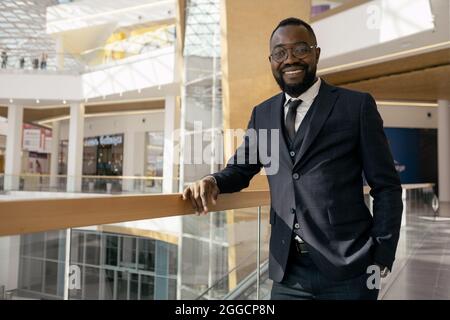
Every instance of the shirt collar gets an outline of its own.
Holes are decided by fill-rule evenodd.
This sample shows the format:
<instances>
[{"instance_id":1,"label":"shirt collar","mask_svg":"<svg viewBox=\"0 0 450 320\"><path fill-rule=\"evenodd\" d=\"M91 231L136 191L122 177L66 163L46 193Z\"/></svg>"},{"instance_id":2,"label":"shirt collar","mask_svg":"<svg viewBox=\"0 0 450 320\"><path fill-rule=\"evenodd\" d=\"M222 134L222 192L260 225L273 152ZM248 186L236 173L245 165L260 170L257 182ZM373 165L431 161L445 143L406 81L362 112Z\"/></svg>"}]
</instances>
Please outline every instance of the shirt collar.
<instances>
[{"instance_id":1,"label":"shirt collar","mask_svg":"<svg viewBox=\"0 0 450 320\"><path fill-rule=\"evenodd\" d=\"M308 103L313 101L318 94L321 84L321 80L319 77L316 82L307 90L298 97L296 98L291 97L289 94L285 93L286 103L285 101L285 106L291 99L295 100L300 99L304 102Z\"/></svg>"}]
</instances>

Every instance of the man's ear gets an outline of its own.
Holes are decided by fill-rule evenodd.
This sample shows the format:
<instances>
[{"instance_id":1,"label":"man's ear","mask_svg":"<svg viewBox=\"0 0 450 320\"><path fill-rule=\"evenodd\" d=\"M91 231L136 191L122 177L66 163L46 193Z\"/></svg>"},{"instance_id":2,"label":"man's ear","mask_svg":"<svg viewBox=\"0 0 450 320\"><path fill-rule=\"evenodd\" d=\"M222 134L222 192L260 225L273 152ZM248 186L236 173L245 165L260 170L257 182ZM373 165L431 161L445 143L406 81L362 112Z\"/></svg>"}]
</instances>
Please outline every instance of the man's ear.
<instances>
[{"instance_id":1,"label":"man's ear","mask_svg":"<svg viewBox=\"0 0 450 320\"><path fill-rule=\"evenodd\" d=\"M320 57L321 49L322 48L318 47L316 49L316 61L318 64Z\"/></svg>"}]
</instances>

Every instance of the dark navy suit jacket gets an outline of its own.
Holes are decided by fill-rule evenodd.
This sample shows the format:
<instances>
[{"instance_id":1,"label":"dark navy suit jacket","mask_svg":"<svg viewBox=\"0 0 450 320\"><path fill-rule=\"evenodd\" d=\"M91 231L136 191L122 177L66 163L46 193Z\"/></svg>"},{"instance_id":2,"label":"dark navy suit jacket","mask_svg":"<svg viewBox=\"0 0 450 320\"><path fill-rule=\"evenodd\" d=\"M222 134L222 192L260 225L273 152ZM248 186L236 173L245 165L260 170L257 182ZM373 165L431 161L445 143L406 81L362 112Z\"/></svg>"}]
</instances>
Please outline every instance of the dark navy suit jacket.
<instances>
[{"instance_id":1,"label":"dark navy suit jacket","mask_svg":"<svg viewBox=\"0 0 450 320\"><path fill-rule=\"evenodd\" d=\"M270 188L271 202L270 216L271 230L269 266L269 278L280 283L285 273L291 243L295 214L300 225L299 233L308 246L311 257L319 269L327 276L336 280L350 279L366 272L367 267L375 263L392 268L398 241L403 207L401 197L402 190L383 128L383 123L371 94L353 91L333 86L322 81L319 92L305 119L298 130L294 142L290 143L283 133L284 127L283 117L284 93L279 94L265 101L253 109L248 129L256 129L257 148L255 148L254 134L247 133L242 144L223 170L214 175L221 193L237 192L248 186L251 179L264 166L269 173L278 164L277 174L267 174ZM372 216L365 204L363 192L363 172L371 189L370 194L374 199ZM267 129L268 139L263 139L260 129ZM238 161L239 154L246 155L245 161ZM268 150L270 161L261 155Z\"/></svg>"}]
</instances>

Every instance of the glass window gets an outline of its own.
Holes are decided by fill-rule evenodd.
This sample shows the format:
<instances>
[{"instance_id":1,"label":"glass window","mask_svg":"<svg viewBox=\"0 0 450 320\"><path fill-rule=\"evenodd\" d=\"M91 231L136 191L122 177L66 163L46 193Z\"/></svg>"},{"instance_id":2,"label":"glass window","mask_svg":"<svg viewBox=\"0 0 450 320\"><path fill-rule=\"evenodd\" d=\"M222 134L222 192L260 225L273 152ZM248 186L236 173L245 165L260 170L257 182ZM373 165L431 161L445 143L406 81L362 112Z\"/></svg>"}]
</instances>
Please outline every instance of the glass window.
<instances>
[{"instance_id":1,"label":"glass window","mask_svg":"<svg viewBox=\"0 0 450 320\"><path fill-rule=\"evenodd\" d=\"M43 261L30 258L24 258L24 257L20 259L21 267L20 269L19 286L21 289L30 290L38 292L42 292L43 266Z\"/></svg>"},{"instance_id":2,"label":"glass window","mask_svg":"<svg viewBox=\"0 0 450 320\"><path fill-rule=\"evenodd\" d=\"M118 246L119 240L117 236L107 235L106 238L106 254L105 263L106 265L117 266L118 262Z\"/></svg>"},{"instance_id":3,"label":"glass window","mask_svg":"<svg viewBox=\"0 0 450 320\"><path fill-rule=\"evenodd\" d=\"M91 267L85 267L84 276L84 299L89 300L98 300L99 298L99 285L100 281L99 274L100 269Z\"/></svg>"},{"instance_id":4,"label":"glass window","mask_svg":"<svg viewBox=\"0 0 450 320\"><path fill-rule=\"evenodd\" d=\"M143 300L153 300L154 298L154 278L153 276L141 275L141 294L140 299Z\"/></svg>"},{"instance_id":5,"label":"glass window","mask_svg":"<svg viewBox=\"0 0 450 320\"><path fill-rule=\"evenodd\" d=\"M20 240L21 248L21 255L24 256L31 256L31 234L26 234L21 236L21 242Z\"/></svg>"},{"instance_id":6,"label":"glass window","mask_svg":"<svg viewBox=\"0 0 450 320\"><path fill-rule=\"evenodd\" d=\"M44 255L45 233L34 233L36 234L31 234L29 239L30 243L30 256L38 258L42 258L45 256Z\"/></svg>"},{"instance_id":7,"label":"glass window","mask_svg":"<svg viewBox=\"0 0 450 320\"><path fill-rule=\"evenodd\" d=\"M126 300L128 296L127 291L128 293L128 277L129 273L128 272L124 272L118 271L117 274L117 284L116 282L117 288L117 295L116 299L119 300Z\"/></svg>"},{"instance_id":8,"label":"glass window","mask_svg":"<svg viewBox=\"0 0 450 320\"><path fill-rule=\"evenodd\" d=\"M168 299L171 300L176 300L177 298L177 280L175 279L169 279L169 286Z\"/></svg>"},{"instance_id":9,"label":"glass window","mask_svg":"<svg viewBox=\"0 0 450 320\"><path fill-rule=\"evenodd\" d=\"M177 260L178 254L178 246L174 245L169 245L168 247L169 253L168 251L169 257L169 275L177 275L178 265L177 266L178 258Z\"/></svg>"},{"instance_id":10,"label":"glass window","mask_svg":"<svg viewBox=\"0 0 450 320\"><path fill-rule=\"evenodd\" d=\"M155 241L150 239L141 239L143 238L139 239L139 263L138 267L140 270L151 271L155 271Z\"/></svg>"},{"instance_id":11,"label":"glass window","mask_svg":"<svg viewBox=\"0 0 450 320\"><path fill-rule=\"evenodd\" d=\"M97 145L91 146L86 146L86 141L85 143L83 155L83 170L82 168L83 175L96 175L97 173ZM87 139L91 139L93 138L89 138ZM86 138L85 141L87 140Z\"/></svg>"},{"instance_id":12,"label":"glass window","mask_svg":"<svg viewBox=\"0 0 450 320\"><path fill-rule=\"evenodd\" d=\"M29 268L30 274L29 283L28 285L30 290L38 292L42 292L43 270L43 260L29 259L28 262L30 265L30 270Z\"/></svg>"},{"instance_id":13,"label":"glass window","mask_svg":"<svg viewBox=\"0 0 450 320\"><path fill-rule=\"evenodd\" d=\"M44 289L45 293L53 295L57 295L58 270L58 262L46 261L45 264L45 285Z\"/></svg>"},{"instance_id":14,"label":"glass window","mask_svg":"<svg viewBox=\"0 0 450 320\"><path fill-rule=\"evenodd\" d=\"M46 258L49 259L53 260L57 260L59 259L60 239L60 232L58 231L53 231L51 232L47 232L46 237ZM64 242L66 241L61 241L61 245L65 245ZM64 257L61 257L61 260L64 260Z\"/></svg>"},{"instance_id":15,"label":"glass window","mask_svg":"<svg viewBox=\"0 0 450 320\"><path fill-rule=\"evenodd\" d=\"M102 299L110 300L114 299L114 284L115 280L114 276L115 274L114 270L103 270L102 275L103 273L103 295Z\"/></svg>"},{"instance_id":16,"label":"glass window","mask_svg":"<svg viewBox=\"0 0 450 320\"><path fill-rule=\"evenodd\" d=\"M71 247L70 258L72 263L84 263L84 257L83 259L84 249L84 232L75 230L72 230L71 235Z\"/></svg>"},{"instance_id":17,"label":"glass window","mask_svg":"<svg viewBox=\"0 0 450 320\"><path fill-rule=\"evenodd\" d=\"M94 265L99 265L100 259L100 235L98 234L88 234L90 233L86 234L86 259L85 263L87 264Z\"/></svg>"},{"instance_id":18,"label":"glass window","mask_svg":"<svg viewBox=\"0 0 450 320\"><path fill-rule=\"evenodd\" d=\"M138 300L139 281L139 275L135 273L131 273L130 276L130 300Z\"/></svg>"},{"instance_id":19,"label":"glass window","mask_svg":"<svg viewBox=\"0 0 450 320\"><path fill-rule=\"evenodd\" d=\"M121 241L120 265L122 267L135 269L136 267L136 238L128 237L123 237L122 236Z\"/></svg>"},{"instance_id":20,"label":"glass window","mask_svg":"<svg viewBox=\"0 0 450 320\"><path fill-rule=\"evenodd\" d=\"M67 170L68 152L68 141L66 140L61 140L60 143L59 147L58 164L58 174L63 175L67 174Z\"/></svg>"}]
</instances>

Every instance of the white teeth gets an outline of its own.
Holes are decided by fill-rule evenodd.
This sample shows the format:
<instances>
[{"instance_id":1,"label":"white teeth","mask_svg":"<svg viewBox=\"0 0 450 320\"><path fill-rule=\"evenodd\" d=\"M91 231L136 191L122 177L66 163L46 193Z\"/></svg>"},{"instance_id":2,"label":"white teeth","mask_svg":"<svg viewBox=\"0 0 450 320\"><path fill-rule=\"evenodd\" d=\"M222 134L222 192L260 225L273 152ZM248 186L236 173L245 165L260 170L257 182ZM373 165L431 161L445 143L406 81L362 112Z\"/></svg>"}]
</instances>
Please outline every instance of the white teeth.
<instances>
[{"instance_id":1,"label":"white teeth","mask_svg":"<svg viewBox=\"0 0 450 320\"><path fill-rule=\"evenodd\" d=\"M296 70L294 71L287 71L284 73L290 75L297 74L303 72L303 70Z\"/></svg>"}]
</instances>

